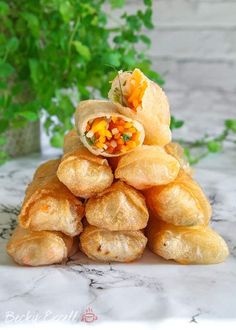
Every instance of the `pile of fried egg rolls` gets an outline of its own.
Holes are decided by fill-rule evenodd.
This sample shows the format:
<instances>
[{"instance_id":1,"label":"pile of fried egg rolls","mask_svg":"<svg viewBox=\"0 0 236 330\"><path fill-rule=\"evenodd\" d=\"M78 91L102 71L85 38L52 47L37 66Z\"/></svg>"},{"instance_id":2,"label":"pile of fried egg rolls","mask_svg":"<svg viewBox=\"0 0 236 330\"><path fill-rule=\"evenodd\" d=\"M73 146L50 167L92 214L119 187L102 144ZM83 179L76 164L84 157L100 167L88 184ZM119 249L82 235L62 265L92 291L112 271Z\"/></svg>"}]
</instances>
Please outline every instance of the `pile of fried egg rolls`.
<instances>
[{"instance_id":1,"label":"pile of fried egg rolls","mask_svg":"<svg viewBox=\"0 0 236 330\"><path fill-rule=\"evenodd\" d=\"M81 252L94 261L109 262L130 262L142 257L146 245L155 254L162 258L184 264L210 264L223 262L228 255L228 248L223 238L209 226L212 213L210 202L193 176L193 171L184 156L183 150L179 144L171 141L169 102L163 90L155 83L149 79L137 68L130 72L119 72L112 82L108 96L109 100L87 100L79 103L74 116L74 128L65 135L62 158L47 161L39 166L26 190L17 225L7 245L7 251L17 264L28 266L37 266L64 263L72 256L80 259ZM162 259L157 257L157 264Z\"/></svg>"}]
</instances>

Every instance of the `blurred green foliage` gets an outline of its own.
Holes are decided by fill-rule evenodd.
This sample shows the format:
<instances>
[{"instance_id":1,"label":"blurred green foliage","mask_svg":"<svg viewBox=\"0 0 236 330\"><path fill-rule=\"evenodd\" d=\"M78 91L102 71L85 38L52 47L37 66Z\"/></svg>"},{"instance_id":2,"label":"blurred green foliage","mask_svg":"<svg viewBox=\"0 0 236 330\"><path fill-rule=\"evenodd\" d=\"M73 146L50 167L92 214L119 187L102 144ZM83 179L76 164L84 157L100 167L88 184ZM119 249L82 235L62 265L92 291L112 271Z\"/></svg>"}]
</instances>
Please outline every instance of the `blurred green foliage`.
<instances>
[{"instance_id":1,"label":"blurred green foliage","mask_svg":"<svg viewBox=\"0 0 236 330\"><path fill-rule=\"evenodd\" d=\"M81 100L98 96L106 97L109 89L109 83L114 77L119 69L128 70L138 67L151 79L163 86L164 82L160 75L152 70L150 58L146 54L147 49L152 45L147 33L142 32L153 28L152 15L152 0L146 0L140 1L140 8L130 15L126 10L126 0L38 0L0 0L0 163L8 159L7 154L1 148L6 142L6 132L10 129L24 126L29 122L38 120L44 112L45 116L44 128L51 137L51 144L55 147L62 147L64 133L72 127L72 118L76 104ZM236 119L225 121L225 128L220 135L210 139L206 134L202 139L192 142L180 141L185 147L185 151L191 163L195 163L208 154L222 151L224 141L228 139L230 133L236 133ZM184 121L171 117L171 130L178 129L184 125ZM191 153L192 148L206 148L203 153L194 158Z\"/></svg>"},{"instance_id":2,"label":"blurred green foliage","mask_svg":"<svg viewBox=\"0 0 236 330\"><path fill-rule=\"evenodd\" d=\"M116 74L116 70L121 69L126 70L138 67L152 79L162 85L163 81L159 75L151 69L151 62L145 54L151 43L149 37L141 31L145 29L152 29L152 0L140 1L140 6L135 13L127 14L125 6L125 0L88 0L84 1L74 0L40 0L36 2L32 0L0 0L0 141L3 145L5 139L4 133L10 128L21 127L32 121L38 120L44 110L46 117L44 125L47 132L51 134L51 144L56 147L61 147L64 133L72 127L71 121L76 103L81 99L93 98L95 94L106 98L109 87L109 82Z\"/></svg>"},{"instance_id":3,"label":"blurred green foliage","mask_svg":"<svg viewBox=\"0 0 236 330\"><path fill-rule=\"evenodd\" d=\"M224 123L224 127L220 133L214 136L210 136L206 134L200 139L194 141L178 140L178 141L184 148L185 154L188 160L191 165L197 164L202 158L204 158L210 154L215 153L221 152L224 148L225 142L229 142L235 144L236 144L236 119L227 119ZM183 121L178 121L174 118L171 122L172 122L172 129L177 129L183 126L184 122ZM179 122L183 122L181 126Z\"/></svg>"}]
</instances>

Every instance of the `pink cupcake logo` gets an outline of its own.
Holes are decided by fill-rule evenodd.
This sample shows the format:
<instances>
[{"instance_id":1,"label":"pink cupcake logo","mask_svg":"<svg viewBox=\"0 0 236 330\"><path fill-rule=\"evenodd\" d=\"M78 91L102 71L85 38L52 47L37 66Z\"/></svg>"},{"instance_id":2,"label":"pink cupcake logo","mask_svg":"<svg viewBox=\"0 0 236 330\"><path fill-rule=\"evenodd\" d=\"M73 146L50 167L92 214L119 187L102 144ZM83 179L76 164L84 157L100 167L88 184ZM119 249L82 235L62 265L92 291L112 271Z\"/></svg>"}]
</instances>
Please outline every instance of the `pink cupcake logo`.
<instances>
[{"instance_id":1,"label":"pink cupcake logo","mask_svg":"<svg viewBox=\"0 0 236 330\"><path fill-rule=\"evenodd\" d=\"M81 318L81 322L91 323L97 320L98 318L94 312L93 312L92 308L88 307L84 313L82 314Z\"/></svg>"}]
</instances>

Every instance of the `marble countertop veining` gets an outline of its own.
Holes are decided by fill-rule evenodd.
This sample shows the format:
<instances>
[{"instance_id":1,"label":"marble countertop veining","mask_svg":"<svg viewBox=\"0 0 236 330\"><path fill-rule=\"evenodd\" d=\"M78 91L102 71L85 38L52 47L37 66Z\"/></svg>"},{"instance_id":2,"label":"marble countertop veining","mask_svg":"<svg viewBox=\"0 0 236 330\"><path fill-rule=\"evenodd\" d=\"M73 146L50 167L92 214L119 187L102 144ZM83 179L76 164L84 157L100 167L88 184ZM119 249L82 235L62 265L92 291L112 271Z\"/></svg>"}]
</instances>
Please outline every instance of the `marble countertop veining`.
<instances>
[{"instance_id":1,"label":"marble countertop veining","mask_svg":"<svg viewBox=\"0 0 236 330\"><path fill-rule=\"evenodd\" d=\"M201 162L196 168L196 177L203 187L210 199L213 209L212 225L226 240L230 249L230 255L225 263L207 266L185 266L163 260L147 250L142 259L136 262L128 264L103 264L93 262L80 253L63 265L58 265L46 267L30 268L18 266L6 255L5 246L10 234L16 223L19 210L26 186L29 182L36 167L44 160L42 156L36 155L11 161L0 168L0 324L14 324L29 321L36 321L64 320L77 325L92 319L94 327L107 322L137 322L154 329L164 329L164 325L168 324L174 320L181 322L182 327L199 328L205 325L214 324L216 329L216 324L236 326L236 155L235 150L229 148L225 153L211 156Z\"/></svg>"}]
</instances>

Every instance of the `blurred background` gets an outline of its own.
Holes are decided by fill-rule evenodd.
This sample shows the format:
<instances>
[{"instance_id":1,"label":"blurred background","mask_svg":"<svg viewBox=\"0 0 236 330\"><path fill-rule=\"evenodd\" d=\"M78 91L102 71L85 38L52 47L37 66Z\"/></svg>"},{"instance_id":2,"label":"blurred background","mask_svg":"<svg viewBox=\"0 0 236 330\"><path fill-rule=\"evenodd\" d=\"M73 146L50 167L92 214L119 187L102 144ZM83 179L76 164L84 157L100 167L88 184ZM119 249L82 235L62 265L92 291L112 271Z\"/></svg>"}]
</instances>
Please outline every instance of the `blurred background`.
<instances>
[{"instance_id":1,"label":"blurred background","mask_svg":"<svg viewBox=\"0 0 236 330\"><path fill-rule=\"evenodd\" d=\"M206 134L218 138L210 145L204 144L210 151L217 152L222 148L221 142L227 137L218 137L226 128L236 133L236 120L231 120L226 127L224 121L236 117L236 0L90 0L86 1L70 0L41 0L36 8L34 0L14 1L1 0L0 5L0 131L0 162L5 162L9 157L14 157L39 150L41 144L42 153L59 153L58 149L62 146L64 133L71 128L74 109L79 100L97 97L106 97L110 81L119 69L130 70L136 67L141 68L147 76L162 85L168 96L174 121L174 138L179 139L197 140Z\"/></svg>"},{"instance_id":2,"label":"blurred background","mask_svg":"<svg viewBox=\"0 0 236 330\"><path fill-rule=\"evenodd\" d=\"M207 131L212 134L220 130L224 119L236 117L236 0L160 0L155 1L154 20L156 27L150 34L152 41L152 46L149 52L153 62L154 69L161 73L166 82L165 89L170 100L172 112L178 117L185 120L186 124L177 134L191 133L192 138L199 137ZM132 2L132 6L136 5Z\"/></svg>"}]
</instances>

